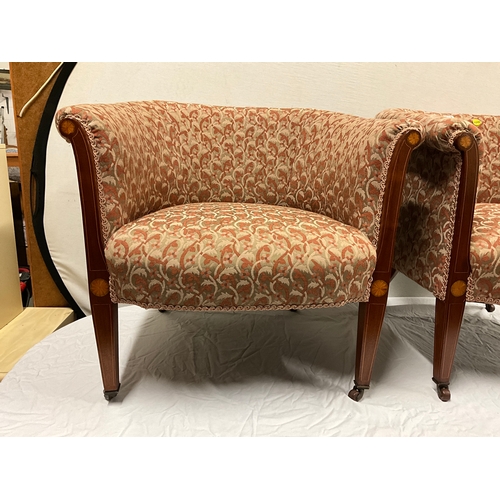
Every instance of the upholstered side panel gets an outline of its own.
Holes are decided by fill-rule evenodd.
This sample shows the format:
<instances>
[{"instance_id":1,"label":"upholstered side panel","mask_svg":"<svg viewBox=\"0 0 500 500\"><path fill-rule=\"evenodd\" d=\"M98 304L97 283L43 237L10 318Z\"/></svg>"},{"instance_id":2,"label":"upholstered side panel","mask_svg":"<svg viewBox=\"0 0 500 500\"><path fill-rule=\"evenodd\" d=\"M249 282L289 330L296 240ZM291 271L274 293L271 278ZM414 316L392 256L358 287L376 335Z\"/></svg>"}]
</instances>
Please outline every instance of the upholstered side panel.
<instances>
[{"instance_id":1,"label":"upholstered side panel","mask_svg":"<svg viewBox=\"0 0 500 500\"><path fill-rule=\"evenodd\" d=\"M471 273L468 281L467 296L468 301L500 304L500 204L494 203L477 203L475 209L471 240L471 250L470 254L471 268Z\"/></svg>"},{"instance_id":2,"label":"upholstered side panel","mask_svg":"<svg viewBox=\"0 0 500 500\"><path fill-rule=\"evenodd\" d=\"M473 123L480 134L480 149L481 153L480 160L479 176L478 180L477 203L500 203L500 116L484 115L458 114L453 116L459 120Z\"/></svg>"},{"instance_id":3,"label":"upholstered side panel","mask_svg":"<svg viewBox=\"0 0 500 500\"><path fill-rule=\"evenodd\" d=\"M363 231L376 246L387 170L397 138L408 129L421 130L421 126L405 119L387 120L365 119L326 111L307 109L234 108L153 101L129 103L73 106L59 111L56 121L69 117L78 120L86 130L93 147L101 194L101 208L105 241L120 227L161 208L187 203L204 202L230 202L263 203L293 207L316 212L341 221Z\"/></svg>"},{"instance_id":4,"label":"upholstered side panel","mask_svg":"<svg viewBox=\"0 0 500 500\"><path fill-rule=\"evenodd\" d=\"M444 298L447 286L457 198L461 169L461 159L458 153L443 154L426 143L413 152L409 162L403 193L403 201L401 206L398 230L396 238L394 264L395 268L437 296Z\"/></svg>"}]
</instances>

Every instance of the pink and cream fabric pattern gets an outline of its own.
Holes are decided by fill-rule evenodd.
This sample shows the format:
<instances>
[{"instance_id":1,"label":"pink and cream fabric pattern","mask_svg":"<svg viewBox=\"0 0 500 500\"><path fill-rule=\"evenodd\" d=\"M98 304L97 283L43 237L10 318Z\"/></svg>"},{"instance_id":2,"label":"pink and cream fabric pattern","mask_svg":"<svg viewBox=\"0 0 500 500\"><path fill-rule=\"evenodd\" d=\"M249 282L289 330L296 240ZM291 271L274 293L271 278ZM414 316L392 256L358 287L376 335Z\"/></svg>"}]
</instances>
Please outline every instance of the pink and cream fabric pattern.
<instances>
[{"instance_id":1,"label":"pink and cream fabric pattern","mask_svg":"<svg viewBox=\"0 0 500 500\"><path fill-rule=\"evenodd\" d=\"M367 300L376 260L376 250L385 182L393 143L408 126L406 121L384 123L326 111L302 109L232 108L155 101L65 108L58 113L57 123L70 116L83 125L94 147L106 257L111 275L111 299L158 308L254 308L325 307Z\"/></svg>"},{"instance_id":2,"label":"pink and cream fabric pattern","mask_svg":"<svg viewBox=\"0 0 500 500\"><path fill-rule=\"evenodd\" d=\"M149 307L170 309L180 305L185 309L240 308L254 307L259 309L301 307L330 307L364 299L376 261L375 249L366 236L360 231L322 215L293 208L259 204L218 202L180 205L160 210L123 226L113 234L106 247L106 255L116 298Z\"/></svg>"}]
</instances>

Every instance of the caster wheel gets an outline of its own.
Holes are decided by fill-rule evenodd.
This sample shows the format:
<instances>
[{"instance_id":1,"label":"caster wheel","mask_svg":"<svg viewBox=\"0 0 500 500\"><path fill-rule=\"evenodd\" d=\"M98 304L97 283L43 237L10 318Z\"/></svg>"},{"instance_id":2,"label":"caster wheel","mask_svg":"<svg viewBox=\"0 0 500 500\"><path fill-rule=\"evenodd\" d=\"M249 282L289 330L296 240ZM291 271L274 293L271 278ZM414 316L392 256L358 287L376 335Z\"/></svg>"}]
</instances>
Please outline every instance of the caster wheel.
<instances>
[{"instance_id":1,"label":"caster wheel","mask_svg":"<svg viewBox=\"0 0 500 500\"><path fill-rule=\"evenodd\" d=\"M485 306L487 311L491 313L492 312L495 310L495 305L491 304L486 304Z\"/></svg>"},{"instance_id":2,"label":"caster wheel","mask_svg":"<svg viewBox=\"0 0 500 500\"><path fill-rule=\"evenodd\" d=\"M117 396L118 393L120 388L120 384L117 389L113 391L103 391L104 397L107 401L110 401Z\"/></svg>"},{"instance_id":3,"label":"caster wheel","mask_svg":"<svg viewBox=\"0 0 500 500\"><path fill-rule=\"evenodd\" d=\"M437 388L438 396L441 401L446 402L450 401L451 397L451 393L447 384L444 386L438 386Z\"/></svg>"},{"instance_id":4,"label":"caster wheel","mask_svg":"<svg viewBox=\"0 0 500 500\"><path fill-rule=\"evenodd\" d=\"M349 398L350 398L354 401L359 402L362 398L364 393L364 389L360 389L356 387L354 387L348 394Z\"/></svg>"},{"instance_id":5,"label":"caster wheel","mask_svg":"<svg viewBox=\"0 0 500 500\"><path fill-rule=\"evenodd\" d=\"M296 313L299 311L296 309L290 309L290 312L294 312Z\"/></svg>"}]
</instances>

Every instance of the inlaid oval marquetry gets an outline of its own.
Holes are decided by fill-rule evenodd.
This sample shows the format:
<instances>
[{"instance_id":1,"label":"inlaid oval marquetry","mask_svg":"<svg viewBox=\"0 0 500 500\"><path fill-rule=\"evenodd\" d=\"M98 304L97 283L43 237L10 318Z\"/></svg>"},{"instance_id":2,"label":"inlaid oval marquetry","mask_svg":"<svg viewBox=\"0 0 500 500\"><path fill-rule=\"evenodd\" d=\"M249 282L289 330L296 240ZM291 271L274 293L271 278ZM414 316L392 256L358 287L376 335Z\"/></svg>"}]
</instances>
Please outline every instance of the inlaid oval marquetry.
<instances>
[{"instance_id":1,"label":"inlaid oval marquetry","mask_svg":"<svg viewBox=\"0 0 500 500\"><path fill-rule=\"evenodd\" d=\"M371 294L375 296L376 297L381 297L385 295L388 291L388 283L383 280L377 280L375 281L374 281L371 287Z\"/></svg>"},{"instance_id":2,"label":"inlaid oval marquetry","mask_svg":"<svg viewBox=\"0 0 500 500\"><path fill-rule=\"evenodd\" d=\"M455 282L454 282L451 287L451 294L455 297L460 297L464 295L466 291L466 284L463 280L459 280Z\"/></svg>"},{"instance_id":3,"label":"inlaid oval marquetry","mask_svg":"<svg viewBox=\"0 0 500 500\"><path fill-rule=\"evenodd\" d=\"M415 146L420 142L421 138L421 137L420 133L416 131L413 131L409 133L406 138L407 143L411 146Z\"/></svg>"},{"instance_id":4,"label":"inlaid oval marquetry","mask_svg":"<svg viewBox=\"0 0 500 500\"><path fill-rule=\"evenodd\" d=\"M76 127L75 123L71 120L67 119L63 119L59 124L59 129L63 135L68 136L72 135L76 131Z\"/></svg>"},{"instance_id":5,"label":"inlaid oval marquetry","mask_svg":"<svg viewBox=\"0 0 500 500\"><path fill-rule=\"evenodd\" d=\"M109 285L107 281L103 279L96 279L91 282L90 286L90 290L92 294L98 297L102 297L106 296L109 292Z\"/></svg>"},{"instance_id":6,"label":"inlaid oval marquetry","mask_svg":"<svg viewBox=\"0 0 500 500\"><path fill-rule=\"evenodd\" d=\"M469 149L472 145L472 139L470 135L468 134L463 134L465 135L461 135L458 139L458 147L462 150L466 151L465 150Z\"/></svg>"}]
</instances>

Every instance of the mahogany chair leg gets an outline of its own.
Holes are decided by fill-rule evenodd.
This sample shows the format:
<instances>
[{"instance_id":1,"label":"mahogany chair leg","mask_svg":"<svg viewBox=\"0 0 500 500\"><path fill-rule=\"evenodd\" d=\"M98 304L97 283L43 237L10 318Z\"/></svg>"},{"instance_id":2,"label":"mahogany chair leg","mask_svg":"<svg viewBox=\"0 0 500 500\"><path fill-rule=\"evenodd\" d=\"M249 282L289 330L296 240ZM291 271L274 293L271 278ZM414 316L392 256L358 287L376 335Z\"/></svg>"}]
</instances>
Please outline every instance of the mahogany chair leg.
<instances>
[{"instance_id":1,"label":"mahogany chair leg","mask_svg":"<svg viewBox=\"0 0 500 500\"><path fill-rule=\"evenodd\" d=\"M363 303L359 303L358 316L358 322L355 377L353 389L348 393L349 397L355 401L360 401L363 396L365 390L369 388L374 363L385 313L387 300L387 295L380 297L376 297L371 294L369 302Z\"/></svg>"},{"instance_id":2,"label":"mahogany chair leg","mask_svg":"<svg viewBox=\"0 0 500 500\"><path fill-rule=\"evenodd\" d=\"M99 359L104 389L104 398L109 401L117 395L120 387L119 374L118 330L118 306L110 301L108 295L105 300L101 299L91 304L92 315Z\"/></svg>"},{"instance_id":3,"label":"mahogany chair leg","mask_svg":"<svg viewBox=\"0 0 500 500\"><path fill-rule=\"evenodd\" d=\"M437 385L438 398L447 403L451 398L451 394L449 388L450 378L457 345L466 302L464 296L459 300L452 300L448 299L444 301L436 299L435 323L434 348L433 375L433 380Z\"/></svg>"}]
</instances>

